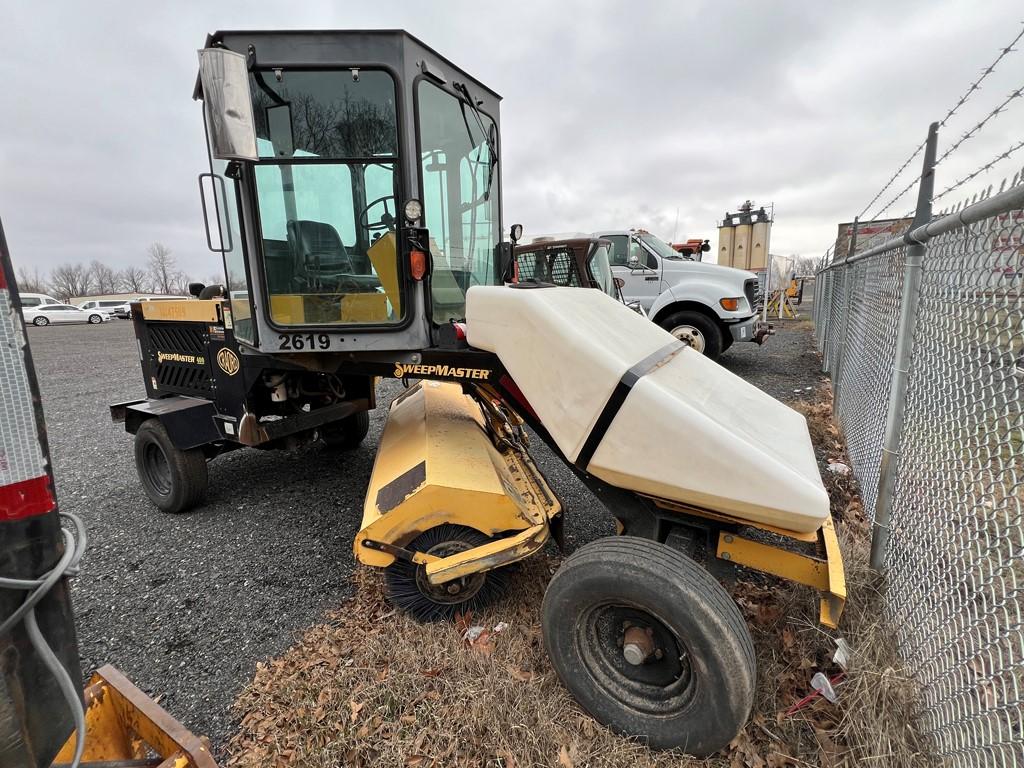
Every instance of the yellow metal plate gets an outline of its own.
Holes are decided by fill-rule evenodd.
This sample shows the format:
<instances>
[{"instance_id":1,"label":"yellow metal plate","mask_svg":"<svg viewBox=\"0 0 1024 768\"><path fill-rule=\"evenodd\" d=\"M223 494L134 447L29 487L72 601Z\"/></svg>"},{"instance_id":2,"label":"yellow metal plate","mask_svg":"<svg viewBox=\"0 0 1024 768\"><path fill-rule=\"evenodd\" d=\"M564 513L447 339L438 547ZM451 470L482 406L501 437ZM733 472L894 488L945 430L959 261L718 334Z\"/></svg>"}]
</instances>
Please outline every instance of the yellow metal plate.
<instances>
[{"instance_id":1,"label":"yellow metal plate","mask_svg":"<svg viewBox=\"0 0 1024 768\"><path fill-rule=\"evenodd\" d=\"M203 300L183 299L181 300L164 300L139 302L143 318L147 320L166 321L177 321L215 323L221 323L221 300Z\"/></svg>"},{"instance_id":2,"label":"yellow metal plate","mask_svg":"<svg viewBox=\"0 0 1024 768\"><path fill-rule=\"evenodd\" d=\"M826 626L836 628L845 605L846 593L845 576L842 556L830 516L818 531L816 540L822 545L826 556L824 560L749 539L730 532L719 532L716 556L721 559L811 587L822 593L820 609L820 622Z\"/></svg>"}]
</instances>

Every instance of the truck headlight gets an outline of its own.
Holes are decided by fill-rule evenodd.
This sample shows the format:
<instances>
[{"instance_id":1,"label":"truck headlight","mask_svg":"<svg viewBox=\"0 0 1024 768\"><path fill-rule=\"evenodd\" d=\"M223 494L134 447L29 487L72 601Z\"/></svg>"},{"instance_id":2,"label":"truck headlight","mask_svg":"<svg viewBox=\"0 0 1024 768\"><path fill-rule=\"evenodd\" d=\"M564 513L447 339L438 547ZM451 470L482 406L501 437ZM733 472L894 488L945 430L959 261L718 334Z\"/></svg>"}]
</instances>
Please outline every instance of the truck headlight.
<instances>
[{"instance_id":1,"label":"truck headlight","mask_svg":"<svg viewBox=\"0 0 1024 768\"><path fill-rule=\"evenodd\" d=\"M731 297L729 298L724 298L720 299L720 304L722 308L728 311L737 311L742 300L742 297Z\"/></svg>"}]
</instances>

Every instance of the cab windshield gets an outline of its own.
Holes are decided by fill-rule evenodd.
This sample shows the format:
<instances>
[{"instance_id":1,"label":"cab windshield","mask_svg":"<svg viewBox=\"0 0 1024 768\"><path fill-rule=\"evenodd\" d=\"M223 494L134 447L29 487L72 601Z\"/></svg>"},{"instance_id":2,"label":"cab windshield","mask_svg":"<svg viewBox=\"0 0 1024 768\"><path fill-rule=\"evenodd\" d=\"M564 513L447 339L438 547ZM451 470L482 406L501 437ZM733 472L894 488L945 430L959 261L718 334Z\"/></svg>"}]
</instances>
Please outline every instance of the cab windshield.
<instances>
[{"instance_id":1,"label":"cab windshield","mask_svg":"<svg viewBox=\"0 0 1024 768\"><path fill-rule=\"evenodd\" d=\"M250 74L259 161L255 167L263 261L272 320L278 325L385 325L401 323L406 304L397 255L396 234L396 199L398 140L395 84L387 72L370 70L307 70L273 69Z\"/></svg>"},{"instance_id":2,"label":"cab windshield","mask_svg":"<svg viewBox=\"0 0 1024 768\"><path fill-rule=\"evenodd\" d=\"M663 258L672 259L691 259L674 250L671 246L655 236L648 233L644 233L639 236L643 243L646 245L658 255Z\"/></svg>"},{"instance_id":3,"label":"cab windshield","mask_svg":"<svg viewBox=\"0 0 1024 768\"><path fill-rule=\"evenodd\" d=\"M430 232L432 320L438 324L465 318L465 292L473 285L495 284L494 249L500 239L500 210L496 124L469 101L423 79L417 86L416 101L424 215L424 223Z\"/></svg>"}]
</instances>

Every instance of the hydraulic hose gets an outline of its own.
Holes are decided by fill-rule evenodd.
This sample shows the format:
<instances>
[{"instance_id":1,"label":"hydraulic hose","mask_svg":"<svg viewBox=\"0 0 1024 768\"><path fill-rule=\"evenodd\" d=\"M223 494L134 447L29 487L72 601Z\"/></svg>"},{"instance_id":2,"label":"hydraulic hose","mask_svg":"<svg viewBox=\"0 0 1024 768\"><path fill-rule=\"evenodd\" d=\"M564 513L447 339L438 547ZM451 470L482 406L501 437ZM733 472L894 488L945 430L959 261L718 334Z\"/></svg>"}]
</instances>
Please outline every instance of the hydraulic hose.
<instances>
[{"instance_id":1,"label":"hydraulic hose","mask_svg":"<svg viewBox=\"0 0 1024 768\"><path fill-rule=\"evenodd\" d=\"M75 750L71 768L79 768L85 745L85 719L83 705L76 685L49 645L39 628L35 614L35 607L64 576L76 576L79 571L78 565L88 543L87 533L83 522L78 516L60 511L60 517L67 519L74 527L75 533L62 529L65 541L64 552L54 567L38 578L30 579L17 579L0 576L0 588L27 591L28 595L19 607L0 624L0 637L12 630L19 621L23 621L30 643L46 667L55 678L72 713L76 729Z\"/></svg>"}]
</instances>

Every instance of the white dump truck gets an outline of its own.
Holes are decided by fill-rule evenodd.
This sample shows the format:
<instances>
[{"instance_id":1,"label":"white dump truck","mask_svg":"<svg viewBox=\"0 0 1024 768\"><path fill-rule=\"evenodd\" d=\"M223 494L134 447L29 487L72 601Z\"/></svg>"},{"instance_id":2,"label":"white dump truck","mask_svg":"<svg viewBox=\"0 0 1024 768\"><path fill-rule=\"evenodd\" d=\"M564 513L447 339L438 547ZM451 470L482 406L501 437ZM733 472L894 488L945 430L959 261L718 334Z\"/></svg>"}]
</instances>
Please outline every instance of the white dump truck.
<instances>
[{"instance_id":1,"label":"white dump truck","mask_svg":"<svg viewBox=\"0 0 1024 768\"><path fill-rule=\"evenodd\" d=\"M668 244L645 230L604 230L594 234L611 242L611 266L614 276L622 281L621 291L625 302L639 302L653 321L682 341L713 360L737 341L763 343L770 333L769 326L758 321L755 311L758 282L756 274L747 271L701 262L676 251Z\"/></svg>"}]
</instances>

